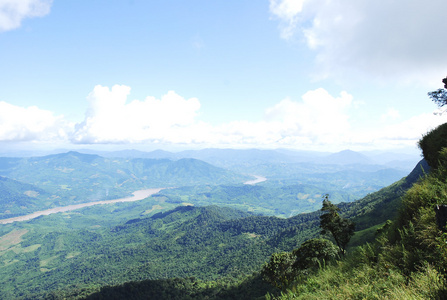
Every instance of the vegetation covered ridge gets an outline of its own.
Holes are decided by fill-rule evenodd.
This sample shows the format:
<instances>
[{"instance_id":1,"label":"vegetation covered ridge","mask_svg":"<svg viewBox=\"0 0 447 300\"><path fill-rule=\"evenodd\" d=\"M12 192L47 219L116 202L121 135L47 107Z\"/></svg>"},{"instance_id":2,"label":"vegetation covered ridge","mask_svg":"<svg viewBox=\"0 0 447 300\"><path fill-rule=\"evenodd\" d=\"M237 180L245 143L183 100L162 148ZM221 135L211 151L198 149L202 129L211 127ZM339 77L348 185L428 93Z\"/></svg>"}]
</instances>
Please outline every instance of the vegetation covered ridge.
<instances>
[{"instance_id":1,"label":"vegetation covered ridge","mask_svg":"<svg viewBox=\"0 0 447 300\"><path fill-rule=\"evenodd\" d=\"M241 277L234 274L228 274L211 281L199 276L156 280L132 281L128 283L114 286L105 286L99 291L91 295L86 299L118 299L122 297L129 297L133 299L144 299L149 295L160 293L164 299L255 299L259 297L264 300L266 294L279 295L281 290L269 285L262 277L260 273L262 263L268 260L269 253L264 258L258 261L251 270L255 272L252 276L248 273ZM230 235L234 238L241 235L260 241L271 249L272 253L279 250L292 254L304 241L318 237L320 216L323 215L321 211L297 215L287 219L272 217L249 215L228 219L217 217L222 214L221 207L213 206L209 207L194 207L177 208L172 211L156 214L151 218L169 217L174 219L179 212L186 212L203 211L207 216L207 224L215 233L220 232ZM392 201L398 201L394 192L402 193L418 179L424 175L423 169L420 163L409 175L391 186L374 193L363 199L352 203L341 203L340 215L344 217L357 216L359 221L356 225L366 229L373 225L373 232L378 225L385 223L386 219L376 217L377 212L385 210L390 199L386 197L393 195ZM122 230L129 226L141 226L150 219L143 218L129 221L124 227L119 226L117 230ZM354 235L352 242L363 244L367 239L374 240L374 233L365 235L361 233L359 239ZM194 245L199 239L189 234L187 239L180 239ZM390 215L394 217L398 212L397 208L394 212L387 212L386 216ZM338 256L339 250L332 250L332 256ZM239 262L242 266L247 263L248 256L246 259ZM248 243L245 252L250 252ZM328 240L323 240L323 245L327 244ZM313 272L311 267L305 272ZM209 220L221 220L216 223ZM334 249L329 243L329 249ZM309 251L314 252L312 246ZM252 251L250 255L256 255Z\"/></svg>"},{"instance_id":2,"label":"vegetation covered ridge","mask_svg":"<svg viewBox=\"0 0 447 300\"><path fill-rule=\"evenodd\" d=\"M97 155L87 154L70 151L70 152L39 157L19 158L0 157L0 197L7 201L0 201L0 219L6 219L56 207L96 201L117 199L129 196L135 191L152 188L164 188L176 186L227 184L240 184L252 177L213 166L200 160L185 158L174 161L166 159L122 158L105 158ZM18 193L19 189L23 194Z\"/></svg>"},{"instance_id":3,"label":"vegetation covered ridge","mask_svg":"<svg viewBox=\"0 0 447 300\"><path fill-rule=\"evenodd\" d=\"M200 207L182 206L170 210L130 219L124 219L115 226L109 216L109 211L117 210L112 207L102 206L79 213L73 212L63 215L53 215L14 227L22 232L20 243L6 247L0 255L3 263L2 298L32 298L79 299L95 292L102 286L109 296L111 291L119 295L132 292L135 299L139 288L145 289L151 287L158 291L163 289L168 300L172 291L176 295L177 286L195 287L189 292L182 290L181 294L190 295L197 298L213 295L214 299L251 299L261 291L276 293L259 275L261 265L276 251L290 252L307 240L318 237L320 211L283 218L254 215L233 209L215 206ZM413 180L423 175L422 169L415 168L416 175L403 179L392 186L372 194L363 200L368 206L356 202L340 204L342 217L363 216L356 224L362 228L383 223L381 218L368 218L369 214L383 210L382 201L386 201L391 189L401 191ZM144 200L149 203L162 203L156 198ZM240 289L245 285L257 288L253 290ZM54 224L60 225L58 230L54 231ZM355 242L364 243L363 237ZM82 227L78 225L80 221L86 224ZM136 206L130 203L129 208ZM116 212L112 218L117 218Z\"/></svg>"},{"instance_id":4,"label":"vegetation covered ridge","mask_svg":"<svg viewBox=\"0 0 447 300\"><path fill-rule=\"evenodd\" d=\"M446 123L426 134L419 142L425 161L431 169L406 191L401 198L398 215L393 221L389 220L383 225L377 228L375 238L372 242L356 247L345 257L332 257L328 255L330 247L321 248L326 257L317 257L319 264L305 270L305 274L300 270L293 268L294 264L280 262L279 265L292 266L287 272L279 273L276 281L281 283L281 294L268 294L266 299L447 299L447 293L447 183L447 136ZM428 94L441 106L447 104L447 90L442 89ZM288 254L292 261L301 261L295 250ZM308 258L316 257L314 253L306 256ZM408 179L415 178L414 174L409 174ZM447 77L442 81L447 84Z\"/></svg>"}]
</instances>

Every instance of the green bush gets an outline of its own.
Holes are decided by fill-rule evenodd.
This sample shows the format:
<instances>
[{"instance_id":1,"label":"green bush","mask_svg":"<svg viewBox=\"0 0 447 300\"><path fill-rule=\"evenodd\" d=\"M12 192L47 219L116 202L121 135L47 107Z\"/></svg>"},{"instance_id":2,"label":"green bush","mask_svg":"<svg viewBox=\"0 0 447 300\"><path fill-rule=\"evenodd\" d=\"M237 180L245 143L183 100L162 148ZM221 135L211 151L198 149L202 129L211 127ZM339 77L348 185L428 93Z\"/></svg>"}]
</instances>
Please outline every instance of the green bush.
<instances>
[{"instance_id":1,"label":"green bush","mask_svg":"<svg viewBox=\"0 0 447 300\"><path fill-rule=\"evenodd\" d=\"M300 270L305 270L310 268L319 267L319 266L335 259L338 255L338 248L330 241L325 239L319 238L309 240L302 244L299 248L294 250L293 253L296 257L296 261L294 264L294 268Z\"/></svg>"},{"instance_id":2,"label":"green bush","mask_svg":"<svg viewBox=\"0 0 447 300\"><path fill-rule=\"evenodd\" d=\"M442 149L447 147L447 123L445 123L430 131L421 138L418 143L419 148L420 148L425 159L430 166L430 167L437 168L440 162L440 152Z\"/></svg>"},{"instance_id":3,"label":"green bush","mask_svg":"<svg viewBox=\"0 0 447 300\"><path fill-rule=\"evenodd\" d=\"M270 259L270 261L263 266L261 273L264 279L265 280L274 286L282 290L289 286L296 276L296 272L294 270L292 266L296 259L294 255L290 252L281 252L277 253L273 253Z\"/></svg>"}]
</instances>

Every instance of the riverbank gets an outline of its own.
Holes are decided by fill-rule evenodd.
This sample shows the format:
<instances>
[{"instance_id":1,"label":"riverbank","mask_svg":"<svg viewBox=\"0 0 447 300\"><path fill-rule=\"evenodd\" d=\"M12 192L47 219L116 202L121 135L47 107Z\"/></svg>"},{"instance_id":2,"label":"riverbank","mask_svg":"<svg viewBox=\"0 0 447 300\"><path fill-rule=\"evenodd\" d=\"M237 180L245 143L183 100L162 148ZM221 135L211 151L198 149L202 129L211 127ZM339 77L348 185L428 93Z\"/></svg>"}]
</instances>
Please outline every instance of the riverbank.
<instances>
[{"instance_id":1,"label":"riverbank","mask_svg":"<svg viewBox=\"0 0 447 300\"><path fill-rule=\"evenodd\" d=\"M47 215L55 213L64 212L78 209L95 205L106 204L121 202L130 202L135 201L142 200L159 192L165 188L154 188L150 189L140 190L133 192L133 196L124 198L109 200L105 200L93 202L83 203L53 208L47 210L35 212L31 214L5 219L0 220L0 224L8 224L10 223L24 221L33 219L43 215Z\"/></svg>"},{"instance_id":2,"label":"riverbank","mask_svg":"<svg viewBox=\"0 0 447 300\"><path fill-rule=\"evenodd\" d=\"M268 179L262 176L254 175L252 175L256 178L253 180L252 180L244 182L244 184L251 185L257 184L258 183L263 182L267 180Z\"/></svg>"}]
</instances>

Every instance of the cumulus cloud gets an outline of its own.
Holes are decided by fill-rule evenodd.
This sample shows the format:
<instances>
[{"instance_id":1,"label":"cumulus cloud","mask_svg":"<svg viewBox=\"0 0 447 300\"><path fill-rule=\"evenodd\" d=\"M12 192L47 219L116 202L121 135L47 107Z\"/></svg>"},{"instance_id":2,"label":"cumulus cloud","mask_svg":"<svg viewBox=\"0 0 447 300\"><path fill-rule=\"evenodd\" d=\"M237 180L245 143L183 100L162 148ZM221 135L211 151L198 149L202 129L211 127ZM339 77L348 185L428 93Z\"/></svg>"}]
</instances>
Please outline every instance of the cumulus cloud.
<instances>
[{"instance_id":1,"label":"cumulus cloud","mask_svg":"<svg viewBox=\"0 0 447 300\"><path fill-rule=\"evenodd\" d=\"M398 110L394 108L389 108L383 115L382 113L381 120L385 122L389 120L398 120L400 118L400 114Z\"/></svg>"},{"instance_id":2,"label":"cumulus cloud","mask_svg":"<svg viewBox=\"0 0 447 300\"><path fill-rule=\"evenodd\" d=\"M257 122L251 122L240 120L236 120L216 126L196 120L201 106L197 98L186 99L172 91L158 99L149 97L142 101L138 100L128 101L130 88L123 85L116 85L111 88L98 85L87 97L89 104L84 121L76 125L71 140L75 143L142 143L147 142L165 144L191 144L211 146L251 146L298 145L313 143L333 142L339 139L341 133L348 132L350 127L348 111L352 103L352 96L345 92L340 93L339 97L333 97L325 89L319 89L307 92L299 102L286 98L274 106L266 110L264 119Z\"/></svg>"},{"instance_id":3,"label":"cumulus cloud","mask_svg":"<svg viewBox=\"0 0 447 300\"><path fill-rule=\"evenodd\" d=\"M270 0L270 13L280 20L281 37L288 39L292 36L301 36L305 41L308 47L316 51L321 76L344 76L347 71L351 71L373 75L384 80L397 77L402 81L409 82L420 81L425 82L430 81L435 82L444 76L447 68L447 57L444 52L447 47L447 41L444 37L447 30L447 22L445 22L445 12L447 8L447 2L443 0L424 1L420 0L409 1L401 0L384 2L363 0L354 1L346 0Z\"/></svg>"},{"instance_id":4,"label":"cumulus cloud","mask_svg":"<svg viewBox=\"0 0 447 300\"><path fill-rule=\"evenodd\" d=\"M302 12L303 6L305 0L270 0L270 12L277 17L282 20L281 25L281 37L285 39L289 39L293 34L295 29L298 22L298 14Z\"/></svg>"},{"instance_id":5,"label":"cumulus cloud","mask_svg":"<svg viewBox=\"0 0 447 300\"><path fill-rule=\"evenodd\" d=\"M315 90L309 91L302 96L302 101L292 101L288 97L273 107L266 110L265 120L281 122L281 126L282 138L286 138L290 139L291 136L303 138L304 137L311 140L324 142L338 141L341 135L350 130L349 115L348 111L353 103L353 96L345 92L341 92L338 97L334 97L325 90L321 88Z\"/></svg>"},{"instance_id":6,"label":"cumulus cloud","mask_svg":"<svg viewBox=\"0 0 447 300\"><path fill-rule=\"evenodd\" d=\"M336 151L348 148L357 150L388 149L399 147L414 147L423 134L447 121L447 115L438 116L431 113L422 114L408 119L403 119L398 111L392 107L388 109L368 128L356 128L351 116L358 112L359 107L353 96L343 91L337 96L332 95L324 89L320 88L306 92L298 101L287 98L265 110L264 120L258 122L234 121L213 129L220 137L216 141L230 145L262 147L288 147L304 149Z\"/></svg>"},{"instance_id":7,"label":"cumulus cloud","mask_svg":"<svg viewBox=\"0 0 447 300\"><path fill-rule=\"evenodd\" d=\"M385 111L370 128L356 128L351 118L359 109L353 96L344 91L335 96L321 88L309 91L296 100L289 97L266 109L264 116L257 121L234 120L230 122L214 126L199 120L201 103L195 98L186 99L171 90L159 99L147 96L144 100L129 100L130 87L123 85L116 85L111 88L97 85L87 97L88 107L83 121L75 124L65 120L63 116L56 116L50 111L41 109L35 106L24 108L0 101L0 142L22 141L85 144L118 144L149 143L153 145L159 144L161 148L165 145L185 145L202 147L265 148L290 147L289 148L336 151L348 148L356 150L379 149L415 145L418 139L429 130L447 121L447 115L422 114L405 120L396 109L391 108Z\"/></svg>"},{"instance_id":8,"label":"cumulus cloud","mask_svg":"<svg viewBox=\"0 0 447 300\"><path fill-rule=\"evenodd\" d=\"M415 146L417 142L424 134L442 124L447 122L447 115L439 116L432 113L426 113L404 120L383 126L380 126L376 128L362 132L352 133L352 145L363 146L366 148L375 148L372 146L379 145L383 148L389 148L407 146Z\"/></svg>"},{"instance_id":9,"label":"cumulus cloud","mask_svg":"<svg viewBox=\"0 0 447 300\"><path fill-rule=\"evenodd\" d=\"M3 101L0 101L0 141L6 142L11 141L49 141L62 140L66 138L67 134L70 130L70 124L63 119L63 116L55 116L51 111L39 109L38 107L34 106L26 108L13 105Z\"/></svg>"},{"instance_id":10,"label":"cumulus cloud","mask_svg":"<svg viewBox=\"0 0 447 300\"><path fill-rule=\"evenodd\" d=\"M88 96L89 106L84 121L76 125L72 141L78 143L118 143L152 141L179 141L178 133L183 131L185 127L194 125L196 115L200 107L198 99L194 98L186 99L171 91L159 99L148 97L143 101L135 100L127 103L127 98L130 92L130 87L122 85L116 85L111 88L98 85Z\"/></svg>"},{"instance_id":11,"label":"cumulus cloud","mask_svg":"<svg viewBox=\"0 0 447 300\"><path fill-rule=\"evenodd\" d=\"M308 91L299 99L286 98L265 110L264 118L254 122L236 120L216 126L198 120L199 112L201 105L198 99L194 98L187 99L171 91L159 98L147 97L143 100L129 100L130 86L116 85L111 88L97 85L87 98L89 104L84 121L76 125L71 141L78 144L139 143L191 145L210 147L288 147L314 149L343 149L349 147L354 148L370 149L403 145L414 145L423 133L445 121L432 114L421 115L404 121L396 109L388 108L370 129L361 129L353 128L350 116L359 109L353 96L344 91L335 96L322 88Z\"/></svg>"},{"instance_id":12,"label":"cumulus cloud","mask_svg":"<svg viewBox=\"0 0 447 300\"><path fill-rule=\"evenodd\" d=\"M22 20L27 18L40 17L47 15L50 11L52 0L0 0L0 31L6 31L15 29L21 26Z\"/></svg>"}]
</instances>

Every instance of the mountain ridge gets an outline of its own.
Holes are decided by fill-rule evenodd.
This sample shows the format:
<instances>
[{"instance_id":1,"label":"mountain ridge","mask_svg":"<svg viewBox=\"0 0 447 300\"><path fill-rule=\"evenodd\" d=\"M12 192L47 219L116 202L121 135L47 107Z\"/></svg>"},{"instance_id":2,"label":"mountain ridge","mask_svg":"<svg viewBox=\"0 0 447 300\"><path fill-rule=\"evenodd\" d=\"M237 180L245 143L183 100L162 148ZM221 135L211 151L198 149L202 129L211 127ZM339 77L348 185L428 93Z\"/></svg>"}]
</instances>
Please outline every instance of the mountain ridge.
<instances>
[{"instance_id":1,"label":"mountain ridge","mask_svg":"<svg viewBox=\"0 0 447 300\"><path fill-rule=\"evenodd\" d=\"M166 159L146 159L142 158L128 159L116 159L106 158L93 154L85 154L74 151L70 152L40 157L22 158L0 158L0 175L22 183L32 185L44 191L46 196L44 201L34 202L36 210L42 210L56 206L64 206L73 204L122 198L131 195L133 191L149 188L161 188L177 186L227 184L241 184L252 177L217 167L202 161L191 159L170 160ZM18 216L21 210L19 207L15 207L11 215ZM26 209L27 214L32 212Z\"/></svg>"},{"instance_id":2,"label":"mountain ridge","mask_svg":"<svg viewBox=\"0 0 447 300\"><path fill-rule=\"evenodd\" d=\"M215 280L222 276L228 276L236 278L242 274L248 275L257 270L272 253L279 251L291 251L307 239L318 236L320 229L318 225L321 212L317 211L288 218L281 218L255 215L228 208L213 206L203 207L181 206L175 209L130 219L119 224L108 227L95 227L73 229L70 225L60 226L58 230L43 233L37 229L48 230L48 224L66 223L75 218L82 220L83 216L74 212L63 215L52 215L15 226L16 230L31 230L18 245L13 247L19 256L29 258L12 265L8 259L15 259L11 254L0 256L6 263L1 270L4 285L11 280L10 274L29 274L22 277L13 277L15 282L27 282L28 288L21 288L22 295L48 295L49 290L57 295L68 286L77 286L71 292L91 294L96 289L92 286L106 286L115 285L120 282L138 282L149 279L154 280L170 277L185 277L194 276L201 280ZM380 203L384 202L383 190L376 192L376 206L365 206L366 200L360 200L356 203L339 203L343 215L356 214L358 225L368 227L384 223L384 219L374 217L374 208L380 210ZM414 173L410 173L407 182L403 179L395 185L409 184L424 173L416 167ZM10 298L18 292L9 288L1 292L3 298ZM34 253L39 256L33 259Z\"/></svg>"}]
</instances>

